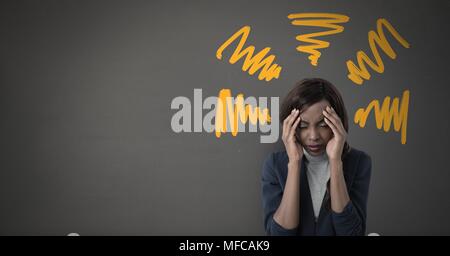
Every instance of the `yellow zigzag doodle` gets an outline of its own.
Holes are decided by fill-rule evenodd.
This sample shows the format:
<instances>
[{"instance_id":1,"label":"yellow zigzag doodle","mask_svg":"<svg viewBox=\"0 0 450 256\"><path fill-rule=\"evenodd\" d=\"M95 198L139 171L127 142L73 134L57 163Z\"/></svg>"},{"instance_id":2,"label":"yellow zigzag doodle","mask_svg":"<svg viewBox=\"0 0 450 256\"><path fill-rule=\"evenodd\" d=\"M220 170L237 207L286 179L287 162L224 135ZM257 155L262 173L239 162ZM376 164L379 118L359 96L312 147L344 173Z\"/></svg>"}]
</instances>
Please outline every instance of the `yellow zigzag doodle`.
<instances>
[{"instance_id":1,"label":"yellow zigzag doodle","mask_svg":"<svg viewBox=\"0 0 450 256\"><path fill-rule=\"evenodd\" d=\"M409 43L402 37L399 34L393 27L386 19L381 18L377 20L377 32L371 30L368 34L368 39L371 50L375 58L376 64L361 50L357 52L357 58L358 66L355 65L353 61L348 61L346 62L349 73L348 78L360 86L363 82L362 78L366 80L369 80L371 76L366 67L365 64L366 63L375 71L379 73L384 73L384 65L377 48L375 44L376 44L392 59L396 59L396 54L391 47L388 42L384 34L383 28L382 26L386 27L398 42L399 41L402 46L406 48L410 47Z\"/></svg>"},{"instance_id":2,"label":"yellow zigzag doodle","mask_svg":"<svg viewBox=\"0 0 450 256\"><path fill-rule=\"evenodd\" d=\"M360 127L364 127L369 114L373 108L376 122L377 129L381 129L384 125L384 131L387 132L389 131L392 120L393 118L394 126L394 130L398 132L401 128L401 143L406 144L407 124L409 101L409 90L405 90L403 93L401 105L399 110L399 98L394 98L391 107L390 104L390 97L385 97L381 109L380 108L378 100L374 100L370 103L366 109L362 108L358 109L355 114L354 118L354 122L360 126Z\"/></svg>"},{"instance_id":3,"label":"yellow zigzag doodle","mask_svg":"<svg viewBox=\"0 0 450 256\"><path fill-rule=\"evenodd\" d=\"M251 45L243 49L245 43L249 35L251 29L250 26L244 26L220 46L216 53L217 59L221 60L223 51L236 39L241 36L240 40L237 47L229 60L231 64L235 63L245 56L245 58L242 69L245 73L248 69L248 73L252 75L258 70L262 69L258 75L258 79L268 81L272 80L273 78L278 79L281 71L282 67L277 64L276 63L272 64L275 59L275 55L270 55L266 57L271 48L267 47L259 52L254 56L255 47Z\"/></svg>"},{"instance_id":4,"label":"yellow zigzag doodle","mask_svg":"<svg viewBox=\"0 0 450 256\"><path fill-rule=\"evenodd\" d=\"M287 17L292 20L291 23L292 25L301 26L312 26L319 27L330 28L331 30L326 31L300 35L296 36L296 40L307 43L311 43L311 45L302 46L298 46L296 49L300 52L311 54L308 58L313 66L317 66L318 59L320 58L321 54L317 49L327 48L330 44L329 42L316 39L313 38L315 37L336 34L340 33L344 31L344 27L336 24L337 23L345 23L349 21L349 17L344 15L329 13L297 13L288 15Z\"/></svg>"},{"instance_id":5,"label":"yellow zigzag doodle","mask_svg":"<svg viewBox=\"0 0 450 256\"><path fill-rule=\"evenodd\" d=\"M215 132L217 138L221 138L221 133L225 133L227 130L227 121L229 119L232 136L236 136L238 132L238 123L239 121L245 124L249 121L254 125L257 123L258 119L260 124L265 124L271 122L271 119L268 108L261 109L260 107L253 107L248 104L244 104L244 99L243 94L239 94L236 96L236 100L234 104L232 102L231 93L231 89L222 89L219 94L217 101Z\"/></svg>"}]
</instances>

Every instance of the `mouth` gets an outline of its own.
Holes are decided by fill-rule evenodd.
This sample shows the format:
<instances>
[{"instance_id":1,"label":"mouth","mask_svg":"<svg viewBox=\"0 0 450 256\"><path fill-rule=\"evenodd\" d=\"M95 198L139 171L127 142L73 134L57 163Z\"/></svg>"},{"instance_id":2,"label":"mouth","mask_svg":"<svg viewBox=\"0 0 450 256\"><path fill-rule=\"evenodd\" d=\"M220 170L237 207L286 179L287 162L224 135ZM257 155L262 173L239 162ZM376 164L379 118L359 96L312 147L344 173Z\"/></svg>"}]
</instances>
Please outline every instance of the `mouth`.
<instances>
[{"instance_id":1,"label":"mouth","mask_svg":"<svg viewBox=\"0 0 450 256\"><path fill-rule=\"evenodd\" d=\"M318 144L316 145L307 145L308 150L313 153L318 153L322 151L323 147L322 145Z\"/></svg>"}]
</instances>

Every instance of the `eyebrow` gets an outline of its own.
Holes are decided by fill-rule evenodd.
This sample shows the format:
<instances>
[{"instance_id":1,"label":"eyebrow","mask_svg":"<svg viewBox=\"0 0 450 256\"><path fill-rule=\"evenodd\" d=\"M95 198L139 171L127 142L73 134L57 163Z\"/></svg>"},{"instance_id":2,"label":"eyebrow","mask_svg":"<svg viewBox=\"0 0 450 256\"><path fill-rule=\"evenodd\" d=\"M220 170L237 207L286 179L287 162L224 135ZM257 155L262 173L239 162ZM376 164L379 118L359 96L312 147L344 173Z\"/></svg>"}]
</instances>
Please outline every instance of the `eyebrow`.
<instances>
[{"instance_id":1,"label":"eyebrow","mask_svg":"<svg viewBox=\"0 0 450 256\"><path fill-rule=\"evenodd\" d=\"M324 122L324 118L326 117L322 116L321 119L316 123L319 123ZM301 123L309 124L309 122L307 121L301 120Z\"/></svg>"}]
</instances>

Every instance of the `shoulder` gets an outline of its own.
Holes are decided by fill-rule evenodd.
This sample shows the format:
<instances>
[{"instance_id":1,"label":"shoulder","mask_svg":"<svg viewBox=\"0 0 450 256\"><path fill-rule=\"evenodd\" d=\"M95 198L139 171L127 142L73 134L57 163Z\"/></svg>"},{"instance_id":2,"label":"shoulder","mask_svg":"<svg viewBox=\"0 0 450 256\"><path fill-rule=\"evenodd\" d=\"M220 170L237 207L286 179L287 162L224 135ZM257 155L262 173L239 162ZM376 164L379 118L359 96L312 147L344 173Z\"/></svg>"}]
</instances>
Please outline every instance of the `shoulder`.
<instances>
[{"instance_id":1,"label":"shoulder","mask_svg":"<svg viewBox=\"0 0 450 256\"><path fill-rule=\"evenodd\" d=\"M268 177L279 176L280 172L282 172L283 168L283 167L287 165L289 159L285 150L281 151L269 153L264 162L262 171L262 175Z\"/></svg>"},{"instance_id":2,"label":"shoulder","mask_svg":"<svg viewBox=\"0 0 450 256\"><path fill-rule=\"evenodd\" d=\"M348 153L347 158L348 156L349 160L354 161L365 164L369 163L373 160L372 159L370 156L370 155L363 151L352 147Z\"/></svg>"},{"instance_id":3,"label":"shoulder","mask_svg":"<svg viewBox=\"0 0 450 256\"><path fill-rule=\"evenodd\" d=\"M358 164L367 164L371 162L371 158L370 155L363 151L352 147L347 154L344 159L344 160Z\"/></svg>"},{"instance_id":4,"label":"shoulder","mask_svg":"<svg viewBox=\"0 0 450 256\"><path fill-rule=\"evenodd\" d=\"M268 155L265 160L264 163L265 166L268 166L272 168L275 168L280 165L287 164L288 160L288 157L286 152L285 150L283 151L273 152L269 154Z\"/></svg>"},{"instance_id":5,"label":"shoulder","mask_svg":"<svg viewBox=\"0 0 450 256\"><path fill-rule=\"evenodd\" d=\"M351 172L355 175L359 174L364 176L366 175L370 175L372 163L372 160L370 155L363 151L355 148L351 148L349 152L345 155L343 162L344 166L346 166L346 170L350 171Z\"/></svg>"}]
</instances>

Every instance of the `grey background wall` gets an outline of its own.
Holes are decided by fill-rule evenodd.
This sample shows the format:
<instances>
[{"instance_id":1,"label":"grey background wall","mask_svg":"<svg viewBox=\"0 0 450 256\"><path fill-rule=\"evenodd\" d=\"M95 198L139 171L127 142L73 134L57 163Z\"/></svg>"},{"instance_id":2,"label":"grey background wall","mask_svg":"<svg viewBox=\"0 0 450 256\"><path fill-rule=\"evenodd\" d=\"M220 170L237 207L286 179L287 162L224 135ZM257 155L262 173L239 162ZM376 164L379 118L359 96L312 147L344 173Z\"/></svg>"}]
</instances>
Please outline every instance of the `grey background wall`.
<instances>
[{"instance_id":1,"label":"grey background wall","mask_svg":"<svg viewBox=\"0 0 450 256\"><path fill-rule=\"evenodd\" d=\"M225 134L218 140L213 133L174 133L169 125L175 111L170 108L171 100L179 95L193 99L193 88L202 88L204 97L217 96L221 88L230 88L233 95L283 98L296 82L305 77L323 77L333 82L342 92L351 121L356 110L375 99L382 101L386 96L399 97L406 88L411 91L406 144L401 145L399 132L377 130L372 114L363 129L350 121L349 144L372 155L373 166L368 208L367 231L387 235L450 235L448 146L449 113L448 88L449 33L447 16L450 10L450 1L117 1L0 1L0 235L65 235L73 231L83 235L263 235L260 176L263 160L270 152L284 149L281 140L273 144L260 144L260 133L240 133L235 137ZM346 60L356 60L356 52L361 49L370 56L367 34L381 17L386 18L411 45L410 49L403 48L390 34L386 34L398 57L394 61L381 53L386 71L380 75L369 68L372 78L359 87L347 78ZM294 39L303 29L291 25L287 15L301 12L327 12L344 14L350 17L343 33L324 37L331 45L323 51L317 67L310 65L306 54L295 49L300 43ZM214 56L218 47L244 24L252 27L247 43L260 50L268 46L283 69L279 79L263 82L241 70L242 62L232 65L227 62L234 48L224 51L224 60L220 61Z\"/></svg>"}]
</instances>

